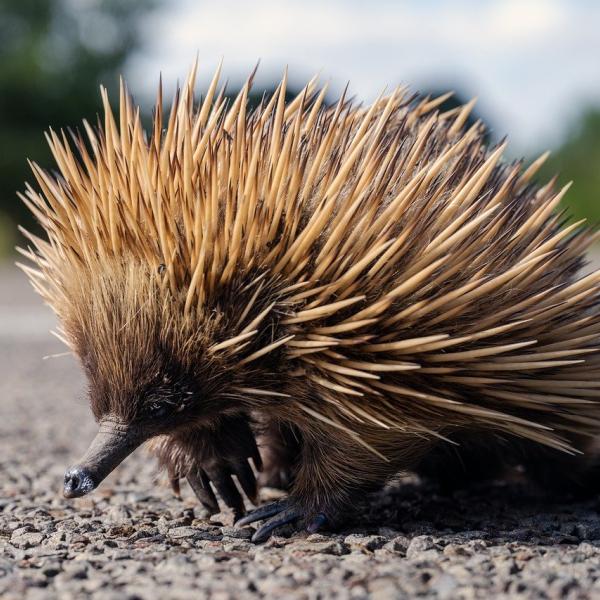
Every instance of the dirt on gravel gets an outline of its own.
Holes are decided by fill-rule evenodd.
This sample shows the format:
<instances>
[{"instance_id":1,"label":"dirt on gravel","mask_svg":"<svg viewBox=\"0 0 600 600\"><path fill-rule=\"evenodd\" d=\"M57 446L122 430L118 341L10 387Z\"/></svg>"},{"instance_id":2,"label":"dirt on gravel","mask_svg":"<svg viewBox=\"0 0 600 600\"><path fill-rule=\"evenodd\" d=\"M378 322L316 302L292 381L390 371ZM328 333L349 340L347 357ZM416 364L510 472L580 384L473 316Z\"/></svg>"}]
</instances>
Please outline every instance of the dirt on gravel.
<instances>
[{"instance_id":1,"label":"dirt on gravel","mask_svg":"<svg viewBox=\"0 0 600 600\"><path fill-rule=\"evenodd\" d=\"M64 353L65 348L47 332L53 325L52 315L30 291L23 277L11 268L0 268L0 596L6 600L26 598L79 598L91 596L98 599L211 598L217 599L256 598L442 598L600 598L600 500L556 502L519 483L488 485L444 496L435 488L407 478L369 499L355 521L343 531L311 535L284 530L261 546L249 541L254 528L233 529L230 514L223 513L208 519L185 486L180 501L155 476L154 463L142 450L134 454L89 497L67 501L60 494L64 469L80 454L94 434L95 426L85 398L85 383L74 358L68 356L42 357ZM265 489L263 499L271 498L275 492Z\"/></svg>"}]
</instances>

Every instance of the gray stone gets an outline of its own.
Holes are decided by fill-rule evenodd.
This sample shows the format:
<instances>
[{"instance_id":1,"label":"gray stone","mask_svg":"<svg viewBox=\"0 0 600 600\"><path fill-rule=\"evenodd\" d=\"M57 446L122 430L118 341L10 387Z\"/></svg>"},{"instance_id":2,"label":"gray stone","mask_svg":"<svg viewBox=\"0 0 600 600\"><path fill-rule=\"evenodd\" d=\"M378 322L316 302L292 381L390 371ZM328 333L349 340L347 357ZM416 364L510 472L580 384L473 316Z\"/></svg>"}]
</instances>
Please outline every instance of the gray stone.
<instances>
[{"instance_id":1,"label":"gray stone","mask_svg":"<svg viewBox=\"0 0 600 600\"><path fill-rule=\"evenodd\" d=\"M345 544L349 546L351 550L367 551L371 552L384 546L389 541L386 537L379 535L371 535L351 534L344 539Z\"/></svg>"},{"instance_id":2,"label":"gray stone","mask_svg":"<svg viewBox=\"0 0 600 600\"><path fill-rule=\"evenodd\" d=\"M233 527L222 527L221 530L222 535L225 537L237 539L250 539L255 531L255 529L248 527L239 528Z\"/></svg>"},{"instance_id":3,"label":"gray stone","mask_svg":"<svg viewBox=\"0 0 600 600\"><path fill-rule=\"evenodd\" d=\"M12 533L14 534L11 537L11 543L17 547L25 549L37 546L42 543L45 537L43 533L35 532L27 532L17 533L18 530Z\"/></svg>"},{"instance_id":4,"label":"gray stone","mask_svg":"<svg viewBox=\"0 0 600 600\"><path fill-rule=\"evenodd\" d=\"M410 542L408 547L406 551L406 557L410 559L415 559L420 558L425 551L433 550L437 549L431 536L424 535L420 535L413 538Z\"/></svg>"},{"instance_id":5,"label":"gray stone","mask_svg":"<svg viewBox=\"0 0 600 600\"><path fill-rule=\"evenodd\" d=\"M334 540L314 542L309 542L308 540L304 542L296 542L290 543L287 547L287 552L293 552L313 554L331 554L339 556L348 553L349 550L346 544Z\"/></svg>"}]
</instances>

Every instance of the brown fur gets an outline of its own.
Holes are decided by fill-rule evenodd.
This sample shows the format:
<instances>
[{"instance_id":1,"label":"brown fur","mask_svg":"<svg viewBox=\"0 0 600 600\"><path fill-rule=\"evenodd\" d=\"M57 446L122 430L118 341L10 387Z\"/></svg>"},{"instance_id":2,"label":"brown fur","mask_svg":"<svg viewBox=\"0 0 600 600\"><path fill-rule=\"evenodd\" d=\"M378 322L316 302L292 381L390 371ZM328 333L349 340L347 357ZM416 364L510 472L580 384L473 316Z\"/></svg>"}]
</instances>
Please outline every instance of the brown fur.
<instances>
[{"instance_id":1,"label":"brown fur","mask_svg":"<svg viewBox=\"0 0 600 600\"><path fill-rule=\"evenodd\" d=\"M217 74L202 106L193 107L194 72L176 99L164 132L161 93L150 140L144 138L137 111L123 88L117 122L107 103L104 127L95 131L86 125L88 142L75 135L75 151L63 135L48 136L61 173L56 178L34 166L41 193L29 188L25 200L47 231L49 243L29 235L34 248L24 252L39 268L25 267L32 281L60 317L65 341L80 358L89 378L92 408L97 418L116 414L120 420L151 419L154 411L166 405L173 415L160 419L164 462L178 477L203 462L208 436L226 418L256 419L268 428L291 431L297 447L280 460L294 477L291 495L308 512L334 513L359 491L373 490L398 472L418 467L431 449L464 431L526 440L571 453L573 435L597 434L599 428L600 360L599 273L583 277L584 252L594 238L579 224L567 227L556 207L565 192L529 184L541 160L524 172L521 164L501 162L502 146L486 149L481 125L462 130L471 105L440 115L437 100L407 98L401 89L363 109L343 99L333 108L326 108L313 80L293 103L285 105L285 78L275 96L255 112L246 113L247 85L229 109L215 93ZM209 443L211 453L227 456L237 442ZM271 438L273 450L287 438Z\"/></svg>"}]
</instances>

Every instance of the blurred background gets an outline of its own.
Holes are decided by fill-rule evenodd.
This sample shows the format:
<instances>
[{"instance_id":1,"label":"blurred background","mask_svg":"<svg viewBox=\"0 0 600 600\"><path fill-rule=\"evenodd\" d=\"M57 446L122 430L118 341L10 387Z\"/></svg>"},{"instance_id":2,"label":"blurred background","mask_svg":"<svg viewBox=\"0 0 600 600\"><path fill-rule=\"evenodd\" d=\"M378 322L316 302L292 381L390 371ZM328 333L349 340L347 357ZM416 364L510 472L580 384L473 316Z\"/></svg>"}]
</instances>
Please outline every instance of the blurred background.
<instances>
[{"instance_id":1,"label":"blurred background","mask_svg":"<svg viewBox=\"0 0 600 600\"><path fill-rule=\"evenodd\" d=\"M449 2L426 0L398 1L318 0L217 0L0 0L0 257L8 258L18 240L17 222L30 226L29 217L15 194L30 177L26 159L31 158L47 168L52 166L42 133L48 128L77 127L85 117L93 122L99 109L98 85L102 82L115 94L119 74L124 74L136 99L149 114L160 72L168 92L184 77L197 52L200 60L200 91L222 57L231 92L235 92L260 58L261 63L255 86L256 95L273 88L288 64L292 91L317 72L329 83L332 101L350 80L350 91L360 101L373 99L385 88L404 83L427 94L455 90L455 103L478 95L477 116L487 123L492 141L509 134L511 156L531 160L548 148L554 151L541 177L559 172L561 181L575 180L566 202L574 216L600 223L600 2L593 0L461 0Z\"/></svg>"}]
</instances>

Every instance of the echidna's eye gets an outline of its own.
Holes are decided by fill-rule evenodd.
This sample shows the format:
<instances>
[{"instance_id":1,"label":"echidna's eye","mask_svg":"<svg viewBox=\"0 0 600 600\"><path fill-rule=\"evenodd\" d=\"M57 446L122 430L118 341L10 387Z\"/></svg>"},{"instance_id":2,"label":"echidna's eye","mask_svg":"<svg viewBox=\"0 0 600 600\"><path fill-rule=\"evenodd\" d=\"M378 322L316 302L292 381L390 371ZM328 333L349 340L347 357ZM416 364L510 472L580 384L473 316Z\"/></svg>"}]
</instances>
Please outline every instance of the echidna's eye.
<instances>
[{"instance_id":1,"label":"echidna's eye","mask_svg":"<svg viewBox=\"0 0 600 600\"><path fill-rule=\"evenodd\" d=\"M150 408L150 416L154 419L161 419L167 416L170 412L170 407L165 404L153 404Z\"/></svg>"}]
</instances>

